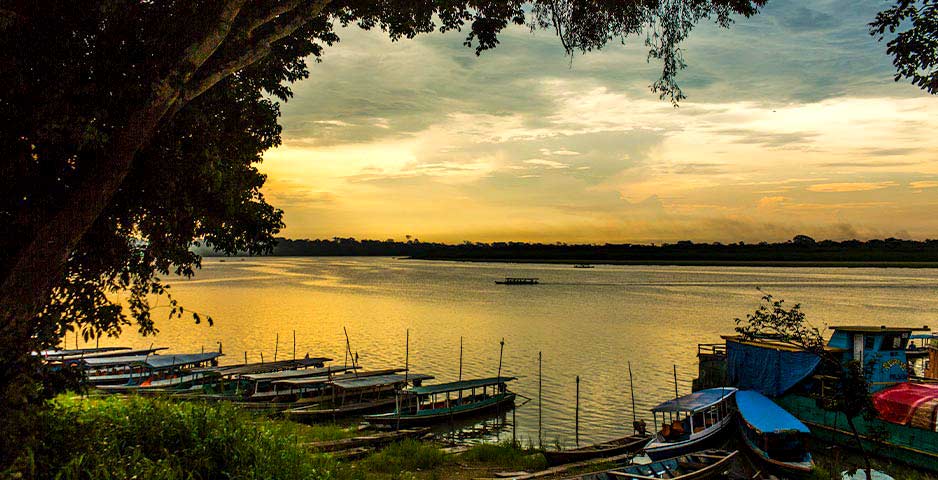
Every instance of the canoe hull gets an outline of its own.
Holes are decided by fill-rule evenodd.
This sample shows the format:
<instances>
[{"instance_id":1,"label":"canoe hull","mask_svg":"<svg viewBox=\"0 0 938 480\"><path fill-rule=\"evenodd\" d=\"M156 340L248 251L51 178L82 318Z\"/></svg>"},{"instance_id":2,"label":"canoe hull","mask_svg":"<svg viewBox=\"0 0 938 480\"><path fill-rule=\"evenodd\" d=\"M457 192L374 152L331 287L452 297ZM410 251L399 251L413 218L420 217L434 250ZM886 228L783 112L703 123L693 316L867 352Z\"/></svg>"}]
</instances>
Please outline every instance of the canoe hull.
<instances>
[{"instance_id":1,"label":"canoe hull","mask_svg":"<svg viewBox=\"0 0 938 480\"><path fill-rule=\"evenodd\" d=\"M462 408L440 409L419 415L411 414L397 415L393 413L365 417L365 421L375 425L398 426L424 425L447 422L452 419L466 417L495 410L513 408L516 395L511 392L489 399L493 401L484 401L474 405L467 405Z\"/></svg>"},{"instance_id":2,"label":"canoe hull","mask_svg":"<svg viewBox=\"0 0 938 480\"><path fill-rule=\"evenodd\" d=\"M546 458L549 465L560 465L598 458L610 457L628 453L635 453L641 450L650 438L650 435L633 435L608 442L602 443L585 448L560 451L546 451L543 453Z\"/></svg>"}]
</instances>

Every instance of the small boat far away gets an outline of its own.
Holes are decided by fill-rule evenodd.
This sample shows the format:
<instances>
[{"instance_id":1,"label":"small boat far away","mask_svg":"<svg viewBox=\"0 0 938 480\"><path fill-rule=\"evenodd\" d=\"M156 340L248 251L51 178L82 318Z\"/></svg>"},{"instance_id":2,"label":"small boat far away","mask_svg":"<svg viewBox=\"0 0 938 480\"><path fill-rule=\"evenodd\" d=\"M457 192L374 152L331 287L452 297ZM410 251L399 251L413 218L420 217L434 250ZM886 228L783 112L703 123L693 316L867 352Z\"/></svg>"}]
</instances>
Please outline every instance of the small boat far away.
<instances>
[{"instance_id":1,"label":"small boat far away","mask_svg":"<svg viewBox=\"0 0 938 480\"><path fill-rule=\"evenodd\" d=\"M646 464L637 464L620 467L604 471L585 474L569 478L564 480L639 480L662 479L679 480L704 479L723 474L730 467L731 463L737 455L738 451L707 450L658 461Z\"/></svg>"},{"instance_id":2,"label":"small boat far away","mask_svg":"<svg viewBox=\"0 0 938 480\"><path fill-rule=\"evenodd\" d=\"M539 279L537 278L506 277L504 280L496 280L495 283L502 285L535 285L539 284Z\"/></svg>"},{"instance_id":3,"label":"small boat far away","mask_svg":"<svg viewBox=\"0 0 938 480\"><path fill-rule=\"evenodd\" d=\"M575 264L574 267L575 268L584 268L588 269L591 268L595 268L595 266L591 264L583 263L579 264Z\"/></svg>"},{"instance_id":4,"label":"small boat far away","mask_svg":"<svg viewBox=\"0 0 938 480\"><path fill-rule=\"evenodd\" d=\"M732 398L738 389L731 387L717 387L696 392L664 402L652 409L656 431L660 421L661 428L656 435L645 447L646 454L654 461L689 453L702 449L719 439L732 422L736 409Z\"/></svg>"},{"instance_id":5,"label":"small boat far away","mask_svg":"<svg viewBox=\"0 0 938 480\"><path fill-rule=\"evenodd\" d=\"M744 390L736 392L736 403L740 414L739 427L743 442L761 462L777 473L787 477L793 475L806 475L812 471L814 465L811 455L807 449L805 439L810 433L809 429L799 420L759 392L752 390Z\"/></svg>"}]
</instances>

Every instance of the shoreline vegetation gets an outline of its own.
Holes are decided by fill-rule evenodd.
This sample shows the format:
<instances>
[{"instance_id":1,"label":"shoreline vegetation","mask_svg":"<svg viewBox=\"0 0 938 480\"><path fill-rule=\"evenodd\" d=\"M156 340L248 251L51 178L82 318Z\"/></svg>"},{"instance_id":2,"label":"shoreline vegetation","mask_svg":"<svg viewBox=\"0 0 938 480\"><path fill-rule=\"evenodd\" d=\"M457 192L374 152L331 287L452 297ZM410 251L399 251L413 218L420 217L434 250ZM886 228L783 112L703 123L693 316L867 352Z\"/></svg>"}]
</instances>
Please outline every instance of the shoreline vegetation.
<instances>
[{"instance_id":1,"label":"shoreline vegetation","mask_svg":"<svg viewBox=\"0 0 938 480\"><path fill-rule=\"evenodd\" d=\"M359 240L352 238L301 240L278 238L270 256L388 256L419 260L561 264L662 265L697 266L825 267L934 268L938 268L938 240L906 240L891 238L880 240L817 241L805 235L799 235L785 242L749 244L742 242L728 244L685 241L662 244L554 244L511 242L445 244L409 238L405 241L387 240ZM196 253L206 257L223 256L209 247L203 245L193 248Z\"/></svg>"},{"instance_id":2,"label":"shoreline vegetation","mask_svg":"<svg viewBox=\"0 0 938 480\"><path fill-rule=\"evenodd\" d=\"M360 480L364 479L393 480L464 480L495 477L498 472L538 471L547 467L545 457L530 444L508 442L475 444L458 453L450 453L436 440L403 440L355 459L344 459L338 454L317 451L310 444L319 441L340 439L362 434L352 425L308 425L247 412L225 402L208 403L139 396L80 396L73 394L62 394L50 401L37 426L38 439L7 477L14 478L57 478L62 480L92 478L136 478L140 480L191 478ZM845 465L857 465L852 454L822 445L814 445L819 466L809 479L837 479ZM877 462L876 467L891 474L896 480L936 478L904 466ZM587 471L601 470L608 466L601 462L544 478L557 478Z\"/></svg>"}]
</instances>

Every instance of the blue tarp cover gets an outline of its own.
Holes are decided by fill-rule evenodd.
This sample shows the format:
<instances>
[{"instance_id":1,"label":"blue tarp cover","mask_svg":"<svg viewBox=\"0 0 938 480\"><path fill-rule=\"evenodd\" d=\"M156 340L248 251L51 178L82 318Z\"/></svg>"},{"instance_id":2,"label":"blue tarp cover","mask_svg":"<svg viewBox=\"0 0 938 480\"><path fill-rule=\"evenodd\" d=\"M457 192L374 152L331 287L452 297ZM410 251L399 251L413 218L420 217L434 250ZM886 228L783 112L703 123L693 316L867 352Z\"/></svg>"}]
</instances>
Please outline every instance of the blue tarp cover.
<instances>
[{"instance_id":1,"label":"blue tarp cover","mask_svg":"<svg viewBox=\"0 0 938 480\"><path fill-rule=\"evenodd\" d=\"M790 431L809 433L809 429L801 422L791 414L757 391L751 390L741 390L736 393L736 401L739 412L742 418L751 425L763 433Z\"/></svg>"},{"instance_id":2,"label":"blue tarp cover","mask_svg":"<svg viewBox=\"0 0 938 480\"><path fill-rule=\"evenodd\" d=\"M726 344L727 348L727 381L738 388L756 390L765 395L772 397L781 395L810 375L820 362L820 358L813 353L802 351L794 351L776 348L771 345L761 346L728 340Z\"/></svg>"},{"instance_id":3,"label":"blue tarp cover","mask_svg":"<svg viewBox=\"0 0 938 480\"><path fill-rule=\"evenodd\" d=\"M697 391L697 392L664 402L652 409L653 412L670 412L685 411L694 412L705 409L736 392L736 389L731 387L721 387Z\"/></svg>"}]
</instances>

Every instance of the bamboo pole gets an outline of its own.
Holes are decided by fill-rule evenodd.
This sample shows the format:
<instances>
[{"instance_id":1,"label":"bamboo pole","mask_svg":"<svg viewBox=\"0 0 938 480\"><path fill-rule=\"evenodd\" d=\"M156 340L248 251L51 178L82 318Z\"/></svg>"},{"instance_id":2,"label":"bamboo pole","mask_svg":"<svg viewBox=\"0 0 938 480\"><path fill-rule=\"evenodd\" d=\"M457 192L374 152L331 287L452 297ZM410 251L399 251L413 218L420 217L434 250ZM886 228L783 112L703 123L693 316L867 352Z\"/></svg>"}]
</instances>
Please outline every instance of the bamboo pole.
<instances>
[{"instance_id":1,"label":"bamboo pole","mask_svg":"<svg viewBox=\"0 0 938 480\"><path fill-rule=\"evenodd\" d=\"M676 365L677 364L673 365L674 384L675 394L675 398L679 398L678 385L677 374L676 369Z\"/></svg>"},{"instance_id":2,"label":"bamboo pole","mask_svg":"<svg viewBox=\"0 0 938 480\"><path fill-rule=\"evenodd\" d=\"M631 365L629 360L628 365L629 380L630 388L630 392L632 408L633 424L633 428L637 422L636 413L634 393L634 386Z\"/></svg>"},{"instance_id":3,"label":"bamboo pole","mask_svg":"<svg viewBox=\"0 0 938 480\"><path fill-rule=\"evenodd\" d=\"M504 338L500 341L500 350L497 379L498 377L499 381L501 377L502 365L504 347L505 343Z\"/></svg>"},{"instance_id":4,"label":"bamboo pole","mask_svg":"<svg viewBox=\"0 0 938 480\"><path fill-rule=\"evenodd\" d=\"M542 438L542 352L539 351L538 354L538 445L540 449L543 449Z\"/></svg>"},{"instance_id":5,"label":"bamboo pole","mask_svg":"<svg viewBox=\"0 0 938 480\"><path fill-rule=\"evenodd\" d=\"M406 330L405 345L405 388L409 378L409 329Z\"/></svg>"},{"instance_id":6,"label":"bamboo pole","mask_svg":"<svg viewBox=\"0 0 938 480\"><path fill-rule=\"evenodd\" d=\"M576 446L579 447L580 445L580 377L578 374L576 377L576 428Z\"/></svg>"},{"instance_id":7,"label":"bamboo pole","mask_svg":"<svg viewBox=\"0 0 938 480\"><path fill-rule=\"evenodd\" d=\"M296 359L296 331L294 328L293 333L293 361L297 360Z\"/></svg>"},{"instance_id":8,"label":"bamboo pole","mask_svg":"<svg viewBox=\"0 0 938 480\"><path fill-rule=\"evenodd\" d=\"M279 344L279 331L276 335L275 345L275 349L273 361L276 362L277 360Z\"/></svg>"},{"instance_id":9,"label":"bamboo pole","mask_svg":"<svg viewBox=\"0 0 938 480\"><path fill-rule=\"evenodd\" d=\"M462 380L463 366L463 338L461 335L460 339L460 343L459 364L459 369L458 380L460 381Z\"/></svg>"}]
</instances>

